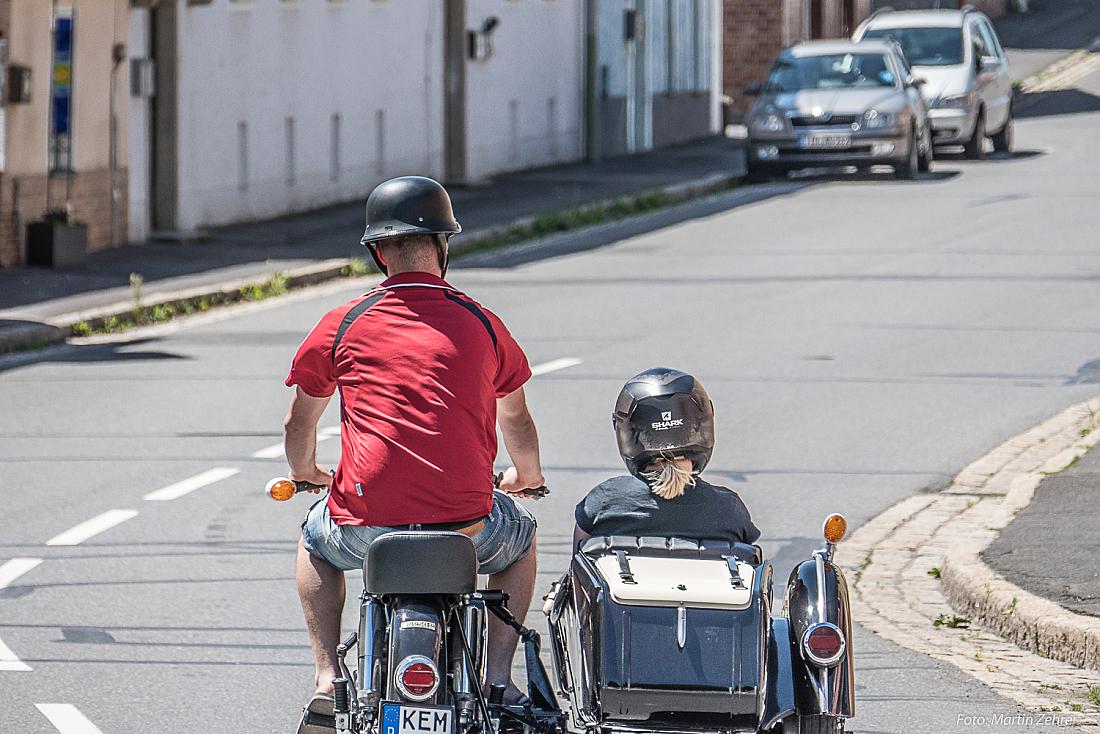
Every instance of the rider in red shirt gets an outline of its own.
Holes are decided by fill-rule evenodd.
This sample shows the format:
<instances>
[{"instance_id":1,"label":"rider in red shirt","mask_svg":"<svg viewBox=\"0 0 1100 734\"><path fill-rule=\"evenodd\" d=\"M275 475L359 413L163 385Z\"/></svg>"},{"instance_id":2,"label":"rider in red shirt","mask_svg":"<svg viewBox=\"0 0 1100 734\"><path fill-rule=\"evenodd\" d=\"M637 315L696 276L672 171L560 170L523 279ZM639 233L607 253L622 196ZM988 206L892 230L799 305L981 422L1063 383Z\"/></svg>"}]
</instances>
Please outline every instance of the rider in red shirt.
<instances>
[{"instance_id":1,"label":"rider in red shirt","mask_svg":"<svg viewBox=\"0 0 1100 734\"><path fill-rule=\"evenodd\" d=\"M543 485L536 428L526 404L523 386L532 374L525 355L498 317L445 282L448 237L460 230L446 192L435 180L404 176L380 184L367 199L367 229L362 241L389 278L369 293L327 313L299 348L285 384L296 387L285 426L285 445L291 478L331 486L327 498L316 503L305 516L297 563L297 582L316 664L316 695L308 708L315 713L331 713L332 682L338 673L336 654L345 589L343 571L361 568L368 545L385 532L422 526L460 531L473 539L482 572L490 575L490 586L508 591L512 612L522 620L530 604L535 582L535 519L509 495ZM340 391L342 457L334 477L316 463L316 426L332 395ZM517 639L514 632L493 618L490 628L486 683L507 685L510 699L519 695L509 676ZM498 492L491 488L498 421L514 467L506 471Z\"/></svg>"}]
</instances>

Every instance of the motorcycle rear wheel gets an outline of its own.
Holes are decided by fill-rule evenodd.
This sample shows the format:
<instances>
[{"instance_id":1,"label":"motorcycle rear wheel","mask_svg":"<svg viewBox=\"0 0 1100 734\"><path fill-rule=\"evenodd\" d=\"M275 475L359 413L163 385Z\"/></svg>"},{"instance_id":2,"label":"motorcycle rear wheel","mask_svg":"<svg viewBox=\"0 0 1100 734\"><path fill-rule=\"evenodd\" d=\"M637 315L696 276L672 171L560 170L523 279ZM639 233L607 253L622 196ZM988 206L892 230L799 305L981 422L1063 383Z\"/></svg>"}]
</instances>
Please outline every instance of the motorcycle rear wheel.
<instances>
[{"instance_id":1,"label":"motorcycle rear wheel","mask_svg":"<svg viewBox=\"0 0 1100 734\"><path fill-rule=\"evenodd\" d=\"M816 715L814 716L791 716L784 720L781 734L844 734L846 731L843 718L825 715Z\"/></svg>"}]
</instances>

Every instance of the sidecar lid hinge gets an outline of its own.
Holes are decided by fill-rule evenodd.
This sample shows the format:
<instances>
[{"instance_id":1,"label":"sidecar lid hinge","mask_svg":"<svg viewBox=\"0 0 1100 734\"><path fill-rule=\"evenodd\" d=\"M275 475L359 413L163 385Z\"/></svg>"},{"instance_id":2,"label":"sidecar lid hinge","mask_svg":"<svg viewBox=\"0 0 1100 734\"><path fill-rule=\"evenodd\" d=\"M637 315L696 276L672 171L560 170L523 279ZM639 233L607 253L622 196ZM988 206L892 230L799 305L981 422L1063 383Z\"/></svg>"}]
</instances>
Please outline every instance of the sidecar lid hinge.
<instances>
[{"instance_id":1,"label":"sidecar lid hinge","mask_svg":"<svg viewBox=\"0 0 1100 734\"><path fill-rule=\"evenodd\" d=\"M734 555L728 555L726 558L727 566L730 574L731 586L736 589L745 589L747 588L740 574L738 567L739 560Z\"/></svg>"},{"instance_id":2,"label":"sidecar lid hinge","mask_svg":"<svg viewBox=\"0 0 1100 734\"><path fill-rule=\"evenodd\" d=\"M629 561L626 552L621 550L615 550L614 554L617 560L619 569L619 575L622 582L628 584L637 584L629 565Z\"/></svg>"}]
</instances>

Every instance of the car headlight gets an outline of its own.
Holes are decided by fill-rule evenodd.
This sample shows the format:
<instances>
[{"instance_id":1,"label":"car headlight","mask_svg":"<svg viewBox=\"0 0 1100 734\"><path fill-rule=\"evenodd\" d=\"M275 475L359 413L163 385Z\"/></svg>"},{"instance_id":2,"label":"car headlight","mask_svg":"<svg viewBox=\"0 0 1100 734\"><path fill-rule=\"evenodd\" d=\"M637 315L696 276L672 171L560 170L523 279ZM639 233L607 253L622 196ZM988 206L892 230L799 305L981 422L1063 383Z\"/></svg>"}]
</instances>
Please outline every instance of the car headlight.
<instances>
[{"instance_id":1,"label":"car headlight","mask_svg":"<svg viewBox=\"0 0 1100 734\"><path fill-rule=\"evenodd\" d=\"M973 92L969 92L964 94L943 96L936 102L934 106L941 109L950 108L970 108L973 104L975 100L975 96Z\"/></svg>"},{"instance_id":2,"label":"car headlight","mask_svg":"<svg viewBox=\"0 0 1100 734\"><path fill-rule=\"evenodd\" d=\"M788 120L776 108L768 107L754 115L750 120L749 125L751 131L759 133L771 133L769 134L781 133L787 130L788 126Z\"/></svg>"},{"instance_id":3,"label":"car headlight","mask_svg":"<svg viewBox=\"0 0 1100 734\"><path fill-rule=\"evenodd\" d=\"M892 127L896 124L898 117L896 113L881 112L875 109L870 109L863 114L863 127L866 129L880 129Z\"/></svg>"}]
</instances>

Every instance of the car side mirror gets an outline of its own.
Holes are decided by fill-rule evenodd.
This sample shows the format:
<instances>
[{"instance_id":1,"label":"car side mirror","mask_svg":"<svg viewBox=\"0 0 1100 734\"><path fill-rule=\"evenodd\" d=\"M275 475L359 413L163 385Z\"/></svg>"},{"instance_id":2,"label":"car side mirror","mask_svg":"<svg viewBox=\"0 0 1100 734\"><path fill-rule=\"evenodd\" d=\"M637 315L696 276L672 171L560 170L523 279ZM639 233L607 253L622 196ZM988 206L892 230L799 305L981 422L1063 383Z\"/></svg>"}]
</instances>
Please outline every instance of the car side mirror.
<instances>
[{"instance_id":1,"label":"car side mirror","mask_svg":"<svg viewBox=\"0 0 1100 734\"><path fill-rule=\"evenodd\" d=\"M757 96L762 92L763 86L758 80L745 85L743 89L744 94L750 96Z\"/></svg>"},{"instance_id":2,"label":"car side mirror","mask_svg":"<svg viewBox=\"0 0 1100 734\"><path fill-rule=\"evenodd\" d=\"M998 62L997 58L993 56L983 56L979 58L978 67L979 71L983 71L995 68L997 66Z\"/></svg>"}]
</instances>

